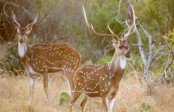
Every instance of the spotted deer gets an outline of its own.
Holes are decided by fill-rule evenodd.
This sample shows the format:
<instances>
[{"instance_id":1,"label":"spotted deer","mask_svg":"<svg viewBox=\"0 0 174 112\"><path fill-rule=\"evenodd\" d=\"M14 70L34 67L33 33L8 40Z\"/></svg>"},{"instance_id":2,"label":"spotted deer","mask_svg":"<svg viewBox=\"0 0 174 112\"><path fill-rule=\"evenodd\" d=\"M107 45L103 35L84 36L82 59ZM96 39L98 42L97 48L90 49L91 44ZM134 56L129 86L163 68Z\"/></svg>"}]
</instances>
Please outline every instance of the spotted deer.
<instances>
[{"instance_id":1,"label":"spotted deer","mask_svg":"<svg viewBox=\"0 0 174 112\"><path fill-rule=\"evenodd\" d=\"M108 63L106 63L102 65L83 65L82 67L78 68L74 75L73 80L73 93L70 111L72 111L72 109L73 105L78 98L81 93L85 93L85 97L81 104L82 110L85 111L85 107L90 97L101 97L104 106L106 111L108 112L112 112L115 101L115 97L118 91L119 87L119 83L123 75L126 68L126 59L131 57L129 56L131 56L128 46L127 38L133 33L136 27L135 20L135 14L133 8L133 6L131 10L132 18L132 22L130 26L126 21L128 28L127 33L126 31L120 39L116 34L114 34L112 30L108 27L111 33L112 34L102 34L95 31L92 24L89 24L84 7L83 6L83 10L86 24L87 24L89 30L95 35L99 37L112 37L113 39L113 43L115 50L112 60Z\"/></svg>"},{"instance_id":2,"label":"spotted deer","mask_svg":"<svg viewBox=\"0 0 174 112\"><path fill-rule=\"evenodd\" d=\"M48 94L48 82L49 74L58 72L63 71L63 75L67 80L70 87L69 87L71 90L72 81L72 77L75 71L78 67L81 59L80 55L76 50L71 47L66 43L54 44L43 44L29 45L27 39L28 41L28 36L32 30L33 25L37 22L37 15L36 17L33 22L32 22L25 27L22 27L16 19L16 17L14 13L13 12L12 16L14 23L17 29L18 39L18 51L19 57L25 68L29 76L30 80L30 95L29 102L31 102L32 101L34 85L35 83L35 79L41 76L43 77L43 83L45 92L48 99L49 99Z\"/></svg>"}]
</instances>

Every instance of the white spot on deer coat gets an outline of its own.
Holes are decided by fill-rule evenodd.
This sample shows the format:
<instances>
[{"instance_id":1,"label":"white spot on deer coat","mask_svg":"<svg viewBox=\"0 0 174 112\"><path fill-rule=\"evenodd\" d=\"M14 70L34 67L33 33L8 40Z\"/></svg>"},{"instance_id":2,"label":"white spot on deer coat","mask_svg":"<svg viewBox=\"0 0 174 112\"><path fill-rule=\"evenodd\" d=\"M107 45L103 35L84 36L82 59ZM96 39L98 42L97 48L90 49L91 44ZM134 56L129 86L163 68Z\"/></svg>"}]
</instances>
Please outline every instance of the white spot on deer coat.
<instances>
[{"instance_id":1,"label":"white spot on deer coat","mask_svg":"<svg viewBox=\"0 0 174 112\"><path fill-rule=\"evenodd\" d=\"M18 46L18 53L21 58L23 58L27 50L27 46L26 43L19 43Z\"/></svg>"}]
</instances>

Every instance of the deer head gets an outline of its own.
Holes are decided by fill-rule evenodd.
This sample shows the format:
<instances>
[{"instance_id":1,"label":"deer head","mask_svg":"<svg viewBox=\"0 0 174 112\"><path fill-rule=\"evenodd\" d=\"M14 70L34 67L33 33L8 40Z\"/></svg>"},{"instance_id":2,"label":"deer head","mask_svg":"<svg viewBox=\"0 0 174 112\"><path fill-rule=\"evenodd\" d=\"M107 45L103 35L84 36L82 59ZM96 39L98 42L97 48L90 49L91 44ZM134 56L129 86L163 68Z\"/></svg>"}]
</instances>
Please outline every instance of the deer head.
<instances>
[{"instance_id":1,"label":"deer head","mask_svg":"<svg viewBox=\"0 0 174 112\"><path fill-rule=\"evenodd\" d=\"M126 20L126 24L128 28L128 29L125 34L122 35L122 37L117 36L110 28L108 24L108 28L111 33L112 34L103 34L96 32L92 24L89 24L84 7L83 8L84 16L86 24L89 30L95 35L99 37L112 37L113 39L112 43L113 43L115 49L115 53L116 55L121 57L124 58L130 58L131 54L130 56L130 52L128 46L128 42L127 40L130 35L134 32L136 28L135 19L135 15L134 11L133 6L131 6L132 20L132 25L130 26Z\"/></svg>"},{"instance_id":2,"label":"deer head","mask_svg":"<svg viewBox=\"0 0 174 112\"><path fill-rule=\"evenodd\" d=\"M118 40L120 41L114 41L116 40L112 41L114 47L116 51L115 51L117 55L118 56L122 57L129 58L131 57L130 52L128 47L128 43L127 40L123 39Z\"/></svg>"},{"instance_id":3,"label":"deer head","mask_svg":"<svg viewBox=\"0 0 174 112\"><path fill-rule=\"evenodd\" d=\"M21 44L23 44L27 42L28 38L28 36L32 30L33 25L37 22L37 20L38 16L35 17L34 21L29 24L25 27L21 27L20 23L16 20L16 17L14 13L12 11L12 17L15 25L17 29L18 37L18 42Z\"/></svg>"},{"instance_id":4,"label":"deer head","mask_svg":"<svg viewBox=\"0 0 174 112\"><path fill-rule=\"evenodd\" d=\"M20 23L16 20L16 17L14 13L12 11L12 17L15 25L17 29L18 39L18 53L21 58L23 58L25 55L27 51L27 48L28 36L30 33L34 24L37 22L37 17L39 16L36 16L36 17L33 22L32 22L25 27L21 27Z\"/></svg>"}]
</instances>

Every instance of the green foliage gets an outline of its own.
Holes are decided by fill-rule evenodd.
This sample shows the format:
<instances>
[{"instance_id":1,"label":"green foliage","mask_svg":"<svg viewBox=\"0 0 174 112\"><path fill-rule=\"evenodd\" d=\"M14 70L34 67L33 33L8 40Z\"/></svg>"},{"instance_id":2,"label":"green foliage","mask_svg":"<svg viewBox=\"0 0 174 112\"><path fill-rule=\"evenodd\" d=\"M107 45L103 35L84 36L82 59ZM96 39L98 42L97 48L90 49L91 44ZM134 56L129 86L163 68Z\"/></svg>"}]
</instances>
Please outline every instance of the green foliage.
<instances>
[{"instance_id":1,"label":"green foliage","mask_svg":"<svg viewBox=\"0 0 174 112\"><path fill-rule=\"evenodd\" d=\"M63 92L60 94L60 98L59 105L65 104L63 103L70 101L70 97L68 93L67 92Z\"/></svg>"},{"instance_id":2,"label":"green foliage","mask_svg":"<svg viewBox=\"0 0 174 112\"><path fill-rule=\"evenodd\" d=\"M97 65L101 65L105 63L110 62L112 58L111 56L106 56L106 57L98 59L96 63ZM94 63L90 60L88 60L84 62L84 64L89 65L93 64Z\"/></svg>"},{"instance_id":3,"label":"green foliage","mask_svg":"<svg viewBox=\"0 0 174 112\"><path fill-rule=\"evenodd\" d=\"M90 60L88 60L83 63L86 65L91 65L92 63L92 61Z\"/></svg>"},{"instance_id":4,"label":"green foliage","mask_svg":"<svg viewBox=\"0 0 174 112\"><path fill-rule=\"evenodd\" d=\"M153 56L151 66L150 64L151 68L151 72L150 75L151 73L150 79L151 81L155 81L156 80L163 75L164 71L164 70L169 63L170 63L172 59L173 61L173 57L168 47L166 46L169 46L173 51L174 37L174 30L170 31L163 36L162 37L161 42L156 43L156 47L155 45L153 51ZM167 71L167 75L172 74L173 74L174 68L174 64L171 64L168 70Z\"/></svg>"},{"instance_id":5,"label":"green foliage","mask_svg":"<svg viewBox=\"0 0 174 112\"><path fill-rule=\"evenodd\" d=\"M167 31L169 30L167 29L172 29L174 26L174 12L172 10L174 9L172 4L174 4L174 1L172 0L147 0L145 1L144 2L144 3L141 8L144 9L144 12L141 19L148 27L148 29L151 29L153 31L157 31L163 33ZM140 9L139 11L141 11Z\"/></svg>"},{"instance_id":6,"label":"green foliage","mask_svg":"<svg viewBox=\"0 0 174 112\"><path fill-rule=\"evenodd\" d=\"M28 43L31 44L38 44L43 42L43 39L38 37L35 35L31 38L29 38Z\"/></svg>"},{"instance_id":7,"label":"green foliage","mask_svg":"<svg viewBox=\"0 0 174 112\"><path fill-rule=\"evenodd\" d=\"M94 2L95 3L91 5L90 11L87 10L87 15L91 15L87 18L89 18L90 23L92 23L94 27L95 30L100 33L110 33L110 31L109 31L107 26L110 25L111 29L117 34L121 32L123 29L124 25L120 25L114 18L117 14L118 7L114 7L117 6L118 6L118 2L114 1L116 0L102 1L98 0ZM103 44L103 46L102 46L100 46L101 42L103 39L104 38L99 38L93 37L92 42L92 44L99 45L95 47L98 47L96 48L103 49L103 47L104 46L109 43L107 42L112 40L111 39L105 40Z\"/></svg>"},{"instance_id":8,"label":"green foliage","mask_svg":"<svg viewBox=\"0 0 174 112\"><path fill-rule=\"evenodd\" d=\"M132 53L131 55L131 59L129 60L128 61L128 66L127 67L128 71L134 69L138 71L142 71L143 67L143 64L140 56L136 54Z\"/></svg>"},{"instance_id":9,"label":"green foliage","mask_svg":"<svg viewBox=\"0 0 174 112\"><path fill-rule=\"evenodd\" d=\"M111 61L112 57L111 56L107 56L104 58L100 58L97 62L98 65L102 65L103 64Z\"/></svg>"},{"instance_id":10,"label":"green foliage","mask_svg":"<svg viewBox=\"0 0 174 112\"><path fill-rule=\"evenodd\" d=\"M152 112L152 107L147 103L142 103L141 106L141 112Z\"/></svg>"},{"instance_id":11,"label":"green foliage","mask_svg":"<svg viewBox=\"0 0 174 112\"><path fill-rule=\"evenodd\" d=\"M174 46L174 29L171 31L170 31L163 36L163 38L166 43L164 44L168 44L171 48L173 44Z\"/></svg>"},{"instance_id":12,"label":"green foliage","mask_svg":"<svg viewBox=\"0 0 174 112\"><path fill-rule=\"evenodd\" d=\"M13 73L17 75L18 74L21 72L22 68L22 66L21 66L17 51L17 44L15 43L9 43L7 47L6 54L5 52L5 56L4 58L0 60L0 67L5 70L9 72L9 73Z\"/></svg>"}]
</instances>

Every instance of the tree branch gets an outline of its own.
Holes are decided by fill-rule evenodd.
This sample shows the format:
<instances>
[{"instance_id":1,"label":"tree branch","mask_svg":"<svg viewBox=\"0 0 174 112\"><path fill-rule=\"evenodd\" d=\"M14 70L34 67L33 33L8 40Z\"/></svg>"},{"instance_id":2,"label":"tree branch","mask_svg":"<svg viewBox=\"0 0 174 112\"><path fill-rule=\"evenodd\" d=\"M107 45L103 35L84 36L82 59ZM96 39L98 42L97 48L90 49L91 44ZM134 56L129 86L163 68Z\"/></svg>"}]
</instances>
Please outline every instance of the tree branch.
<instances>
[{"instance_id":1,"label":"tree branch","mask_svg":"<svg viewBox=\"0 0 174 112\"><path fill-rule=\"evenodd\" d=\"M150 66L152 59L152 51L153 47L152 40L152 36L143 28L145 27L141 27L143 26L139 23L139 25L142 30L148 39L149 43L148 44L149 52L147 53L145 53L143 48L142 46L142 42L140 34L137 28L136 27L135 32L137 39L138 45L137 43L139 51L139 52L141 56L142 61L144 65L144 71L143 76L147 85L147 93L150 94L151 94L151 88L152 90L149 78L149 72ZM131 14L130 10L131 6L130 0L124 0L127 11L126 10L127 14L128 20L131 18ZM137 20L136 22L138 23Z\"/></svg>"},{"instance_id":2,"label":"tree branch","mask_svg":"<svg viewBox=\"0 0 174 112\"><path fill-rule=\"evenodd\" d=\"M174 53L170 46L169 47L168 42L165 41L166 44L168 49L169 49L172 56L172 60L167 64L164 70L164 72L162 76L163 77L167 77L167 72L170 67L172 64L174 60Z\"/></svg>"},{"instance_id":3,"label":"tree branch","mask_svg":"<svg viewBox=\"0 0 174 112\"><path fill-rule=\"evenodd\" d=\"M152 59L152 52L154 45L153 47L152 39L152 35L151 37L150 33L148 33L142 25L138 22L138 24L148 39L149 41L148 46L149 44L149 48L148 59L148 63L147 64L149 65L147 65L149 69Z\"/></svg>"},{"instance_id":4,"label":"tree branch","mask_svg":"<svg viewBox=\"0 0 174 112\"><path fill-rule=\"evenodd\" d=\"M148 65L147 64L147 60L145 55L144 50L142 46L142 42L141 37L137 28L135 32L137 38L138 44L138 48L143 62L144 66Z\"/></svg>"}]
</instances>

